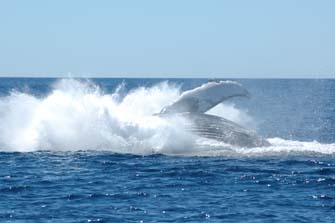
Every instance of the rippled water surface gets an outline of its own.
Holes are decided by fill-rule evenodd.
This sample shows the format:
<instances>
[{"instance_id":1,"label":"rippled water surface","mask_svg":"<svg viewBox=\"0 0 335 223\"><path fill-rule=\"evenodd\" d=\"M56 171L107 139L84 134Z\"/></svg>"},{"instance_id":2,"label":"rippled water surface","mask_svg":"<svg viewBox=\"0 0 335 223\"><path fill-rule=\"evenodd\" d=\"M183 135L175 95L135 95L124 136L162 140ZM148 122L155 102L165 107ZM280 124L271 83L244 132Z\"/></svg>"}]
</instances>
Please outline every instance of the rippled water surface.
<instances>
[{"instance_id":1,"label":"rippled water surface","mask_svg":"<svg viewBox=\"0 0 335 223\"><path fill-rule=\"evenodd\" d=\"M124 81L125 88L115 92L122 79L106 79L94 80L88 85L81 82L50 79L2 79L0 86L0 222L215 222L335 222L335 107L334 103L335 81L329 80L239 80L250 92L253 97L249 100L241 99L233 100L212 111L249 128L254 128L273 145L266 148L247 148L223 147L209 143L197 149L192 141L186 140L159 121L150 118L152 113L178 96L181 91L198 86L207 80L172 80L166 85L159 84L162 80L129 79Z\"/></svg>"},{"instance_id":2,"label":"rippled water surface","mask_svg":"<svg viewBox=\"0 0 335 223\"><path fill-rule=\"evenodd\" d=\"M141 156L86 152L71 152L59 153L35 152L33 153L1 153L0 163L2 167L0 195L2 201L0 205L2 221L25 222L84 222L88 221L95 222L140 222L162 222L166 221L197 222L205 220L212 222L228 221L232 222L241 221L245 222L266 221L331 222L335 219L335 166L334 157L322 157L246 158L232 159L220 157L173 157L161 155Z\"/></svg>"}]
</instances>

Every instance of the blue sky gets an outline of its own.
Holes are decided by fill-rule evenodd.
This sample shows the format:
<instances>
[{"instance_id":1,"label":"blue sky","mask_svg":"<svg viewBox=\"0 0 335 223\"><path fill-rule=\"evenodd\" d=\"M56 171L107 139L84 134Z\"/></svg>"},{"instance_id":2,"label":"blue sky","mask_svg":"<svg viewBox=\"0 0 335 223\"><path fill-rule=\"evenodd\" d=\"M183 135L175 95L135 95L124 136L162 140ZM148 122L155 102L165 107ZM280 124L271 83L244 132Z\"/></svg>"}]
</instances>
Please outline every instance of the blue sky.
<instances>
[{"instance_id":1,"label":"blue sky","mask_svg":"<svg viewBox=\"0 0 335 223\"><path fill-rule=\"evenodd\" d=\"M65 76L71 72L72 76L95 77L232 77L335 77L335 1L331 0L243 0L165 0L135 0L131 1L127 0L114 1L110 0L56 0L28 0L0 1L0 76Z\"/></svg>"}]
</instances>

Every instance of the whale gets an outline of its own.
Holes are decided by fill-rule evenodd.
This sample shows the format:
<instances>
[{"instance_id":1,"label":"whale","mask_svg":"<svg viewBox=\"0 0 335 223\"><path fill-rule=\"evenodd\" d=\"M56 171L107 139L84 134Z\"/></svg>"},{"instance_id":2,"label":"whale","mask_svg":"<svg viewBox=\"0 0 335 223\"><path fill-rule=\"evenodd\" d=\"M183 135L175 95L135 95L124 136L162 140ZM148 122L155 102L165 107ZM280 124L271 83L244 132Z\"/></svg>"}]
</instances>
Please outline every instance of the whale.
<instances>
[{"instance_id":1,"label":"whale","mask_svg":"<svg viewBox=\"0 0 335 223\"><path fill-rule=\"evenodd\" d=\"M165 119L171 119L177 117L186 120L185 122L181 122L178 126L191 133L201 137L226 143L233 146L250 148L255 147L259 147L270 146L270 143L264 138L258 135L254 130L248 129L236 123L222 117L206 114L206 112L223 102L231 98L238 97L250 97L250 93L239 83L235 81L211 81L200 86L184 92L172 103L164 107L157 115Z\"/></svg>"}]
</instances>

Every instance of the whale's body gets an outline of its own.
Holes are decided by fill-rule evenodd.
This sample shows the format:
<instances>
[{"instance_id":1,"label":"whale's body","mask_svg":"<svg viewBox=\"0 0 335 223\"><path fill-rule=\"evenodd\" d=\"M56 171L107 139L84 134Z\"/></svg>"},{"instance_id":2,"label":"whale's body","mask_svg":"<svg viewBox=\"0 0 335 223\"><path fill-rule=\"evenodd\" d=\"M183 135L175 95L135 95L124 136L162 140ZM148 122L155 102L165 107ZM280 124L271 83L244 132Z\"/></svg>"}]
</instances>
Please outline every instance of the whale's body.
<instances>
[{"instance_id":1,"label":"whale's body","mask_svg":"<svg viewBox=\"0 0 335 223\"><path fill-rule=\"evenodd\" d=\"M180 123L180 127L201 137L211 139L230 144L234 146L245 147L253 147L270 146L269 142L256 134L256 132L245 128L229 120L217 116L205 114L205 112L216 106L218 104L230 98L238 96L249 96L249 94L239 83L232 81L220 81L218 82L211 82L204 84L201 86L185 92L172 104L162 109L158 115L163 118L168 119L174 117L180 117L188 121L184 123Z\"/></svg>"}]
</instances>

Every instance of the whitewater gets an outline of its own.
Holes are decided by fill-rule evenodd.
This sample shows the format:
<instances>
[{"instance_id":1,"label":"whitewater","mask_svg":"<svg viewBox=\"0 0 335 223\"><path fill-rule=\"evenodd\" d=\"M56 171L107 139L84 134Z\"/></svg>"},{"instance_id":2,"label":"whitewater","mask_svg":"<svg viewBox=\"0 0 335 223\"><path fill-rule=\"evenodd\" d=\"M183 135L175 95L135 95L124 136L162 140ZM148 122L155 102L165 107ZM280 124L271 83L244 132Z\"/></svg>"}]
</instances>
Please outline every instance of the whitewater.
<instances>
[{"instance_id":1,"label":"whitewater","mask_svg":"<svg viewBox=\"0 0 335 223\"><path fill-rule=\"evenodd\" d=\"M180 118L166 120L152 114L158 113L165 106L176 100L182 92L181 85L171 82L163 81L152 86L140 86L127 91L125 82L118 85L112 93L106 93L96 84L89 80L61 79L54 83L50 92L45 95L38 96L21 90L12 89L9 94L0 97L0 150L4 152L60 151L109 151L115 153L125 153L146 155L157 154L196 156L265 156L297 154L335 154L335 143L321 143L315 140L305 141L286 139L279 137L267 138L272 146L253 148L242 148L196 136L179 128L180 123L187 121ZM248 111L239 109L233 103L228 101L213 108L207 113L223 117L248 128L258 130L258 121L249 115Z\"/></svg>"}]
</instances>

